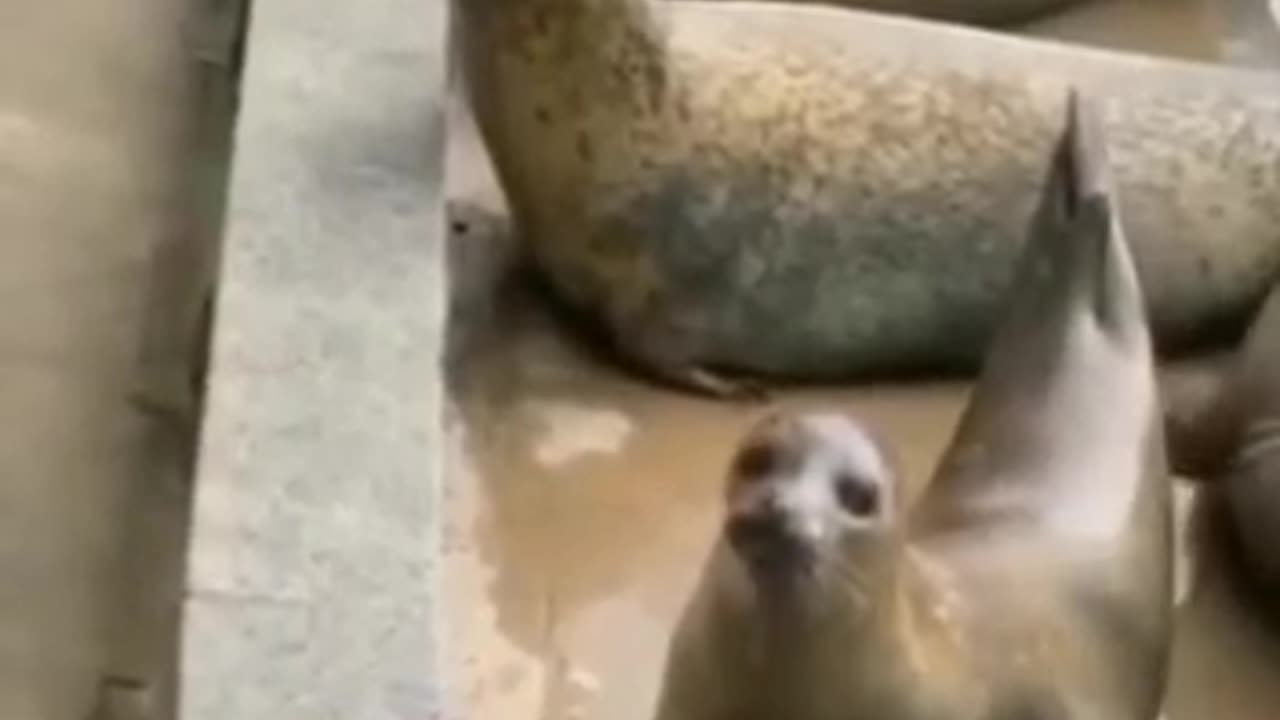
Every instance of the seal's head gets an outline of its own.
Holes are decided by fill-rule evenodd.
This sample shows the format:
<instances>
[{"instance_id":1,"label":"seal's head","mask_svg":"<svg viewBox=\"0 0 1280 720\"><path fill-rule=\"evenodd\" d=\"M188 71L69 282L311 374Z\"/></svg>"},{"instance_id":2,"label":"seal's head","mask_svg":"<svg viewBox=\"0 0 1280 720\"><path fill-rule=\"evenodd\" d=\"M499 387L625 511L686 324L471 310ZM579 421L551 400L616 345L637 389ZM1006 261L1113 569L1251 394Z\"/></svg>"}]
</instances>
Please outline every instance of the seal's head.
<instances>
[{"instance_id":1,"label":"seal's head","mask_svg":"<svg viewBox=\"0 0 1280 720\"><path fill-rule=\"evenodd\" d=\"M879 445L862 425L841 414L773 414L754 426L740 446L729 470L724 537L731 551L738 558L761 595L776 598L810 595L804 588L833 584L853 588L873 579L866 576L880 558L893 551L885 545L896 536L898 505L894 473Z\"/></svg>"}]
</instances>

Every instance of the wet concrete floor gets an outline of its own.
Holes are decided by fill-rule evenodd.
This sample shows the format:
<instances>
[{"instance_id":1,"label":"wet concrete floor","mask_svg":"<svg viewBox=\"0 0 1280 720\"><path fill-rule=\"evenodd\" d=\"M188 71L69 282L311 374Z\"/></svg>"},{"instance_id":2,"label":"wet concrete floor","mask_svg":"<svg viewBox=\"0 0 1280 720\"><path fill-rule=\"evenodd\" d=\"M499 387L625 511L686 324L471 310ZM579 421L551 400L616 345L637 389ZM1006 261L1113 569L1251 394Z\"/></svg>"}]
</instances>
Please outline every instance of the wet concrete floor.
<instances>
[{"instance_id":1,"label":"wet concrete floor","mask_svg":"<svg viewBox=\"0 0 1280 720\"><path fill-rule=\"evenodd\" d=\"M487 289L502 266L488 250L467 243L490 233L470 220L457 255L467 262L455 277L460 298L453 375L454 412L447 484L447 602L454 690L472 719L649 720L668 633L689 592L717 527L721 482L727 458L742 432L763 409L706 401L658 389L619 372L549 318L531 291L516 282L491 295ZM1167 711L1167 720L1259 720L1276 717L1280 703L1280 629L1271 629L1247 592L1239 588L1214 515L1193 501L1189 485L1179 484L1184 544L1179 558L1184 584ZM934 383L789 391L777 400L783 406L843 409L860 415L890 438L907 477L926 479L958 416L968 388L964 383ZM1222 22L1205 0L1120 0L1092 5L1036 25L1031 32L1104 46L1216 61ZM493 208L502 206L465 114L455 106L450 163L451 196Z\"/></svg>"}]
</instances>

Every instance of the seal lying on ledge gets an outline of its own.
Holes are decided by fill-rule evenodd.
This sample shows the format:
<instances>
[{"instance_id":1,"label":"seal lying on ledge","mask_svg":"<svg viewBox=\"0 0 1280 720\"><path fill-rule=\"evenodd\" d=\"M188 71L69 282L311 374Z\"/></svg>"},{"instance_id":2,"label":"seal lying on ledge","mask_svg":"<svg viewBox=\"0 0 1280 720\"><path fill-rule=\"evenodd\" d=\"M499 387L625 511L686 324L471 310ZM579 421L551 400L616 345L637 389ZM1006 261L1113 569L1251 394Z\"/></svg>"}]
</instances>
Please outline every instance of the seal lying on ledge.
<instances>
[{"instance_id":1,"label":"seal lying on ledge","mask_svg":"<svg viewBox=\"0 0 1280 720\"><path fill-rule=\"evenodd\" d=\"M1197 395L1185 394L1175 397L1166 423L1170 461L1174 470L1224 493L1244 567L1274 606L1280 598L1280 285L1270 295L1248 333L1236 359L1216 382L1204 384Z\"/></svg>"},{"instance_id":2,"label":"seal lying on ledge","mask_svg":"<svg viewBox=\"0 0 1280 720\"><path fill-rule=\"evenodd\" d=\"M622 359L654 378L693 389L728 395L739 387L724 376L829 381L903 372L976 372L1011 274L1056 134L1067 86L1075 84L1101 98L1122 200L1159 350L1183 351L1240 331L1280 268L1280 86L1274 75L1137 56L817 5L627 0L455 0L460 71L517 231L559 299L604 332Z\"/></svg>"},{"instance_id":3,"label":"seal lying on ledge","mask_svg":"<svg viewBox=\"0 0 1280 720\"><path fill-rule=\"evenodd\" d=\"M1154 720L1161 706L1172 631L1170 485L1166 475L1151 346L1138 279L1113 206L1101 141L1084 114L1068 125L1000 333L937 475L908 515L891 462L857 421L833 414L774 415L748 435L730 469L725 525L699 585L671 639L657 720L1068 720Z\"/></svg>"},{"instance_id":4,"label":"seal lying on ledge","mask_svg":"<svg viewBox=\"0 0 1280 720\"><path fill-rule=\"evenodd\" d=\"M999 28L1009 28L1036 20L1045 18L1079 4L1077 0L830 0L787 0L798 3L820 3L878 12L915 17L921 19ZM738 0L722 0L730 2Z\"/></svg>"}]
</instances>

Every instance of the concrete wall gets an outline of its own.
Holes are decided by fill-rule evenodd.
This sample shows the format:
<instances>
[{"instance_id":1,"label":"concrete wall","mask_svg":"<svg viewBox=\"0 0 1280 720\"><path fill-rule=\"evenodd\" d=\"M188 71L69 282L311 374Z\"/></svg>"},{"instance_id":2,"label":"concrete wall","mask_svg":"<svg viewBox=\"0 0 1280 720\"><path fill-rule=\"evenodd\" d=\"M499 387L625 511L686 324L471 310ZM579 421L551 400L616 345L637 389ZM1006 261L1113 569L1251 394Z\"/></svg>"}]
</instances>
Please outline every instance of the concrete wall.
<instances>
[{"instance_id":1,"label":"concrete wall","mask_svg":"<svg viewBox=\"0 0 1280 720\"><path fill-rule=\"evenodd\" d=\"M440 714L436 684L433 588L442 390L439 374L444 294L441 206L445 0L263 0L252 11L228 200L188 567L179 715L184 720L423 720Z\"/></svg>"},{"instance_id":2,"label":"concrete wall","mask_svg":"<svg viewBox=\"0 0 1280 720\"><path fill-rule=\"evenodd\" d=\"M192 29L189 0L5 0L0 7L0 363L0 685L0 718L7 720L82 720L93 715L99 681L115 677L115 686L147 689L159 714L166 707L181 585L194 395L186 378L201 299L208 286L210 239L199 225L189 172L212 119L186 39Z\"/></svg>"}]
</instances>

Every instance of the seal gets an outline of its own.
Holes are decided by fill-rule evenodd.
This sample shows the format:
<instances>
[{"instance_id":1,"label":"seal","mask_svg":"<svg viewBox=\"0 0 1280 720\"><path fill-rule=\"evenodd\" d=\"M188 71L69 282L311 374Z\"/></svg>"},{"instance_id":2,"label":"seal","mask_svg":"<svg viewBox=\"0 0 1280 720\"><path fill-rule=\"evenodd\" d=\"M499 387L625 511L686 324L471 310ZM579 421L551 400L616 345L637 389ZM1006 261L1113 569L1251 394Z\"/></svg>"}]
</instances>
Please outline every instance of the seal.
<instances>
[{"instance_id":1,"label":"seal","mask_svg":"<svg viewBox=\"0 0 1280 720\"><path fill-rule=\"evenodd\" d=\"M459 71L519 238L562 303L596 325L632 369L685 389L732 395L735 376L770 381L843 381L898 374L976 373L992 333L1057 132L1067 86L1078 86L1098 99L1112 146L1115 172L1159 352L1175 352L1236 340L1280 269L1280 93L1273 74L1140 56L820 5L629 0L455 0Z\"/></svg>"},{"instance_id":2,"label":"seal","mask_svg":"<svg viewBox=\"0 0 1280 720\"><path fill-rule=\"evenodd\" d=\"M1270 598L1280 598L1280 286L1269 295L1249 330L1239 352L1223 376L1208 376L1170 399L1166 422L1170 463L1175 472L1205 483L1206 488L1222 494L1243 567L1256 587Z\"/></svg>"},{"instance_id":3,"label":"seal","mask_svg":"<svg viewBox=\"0 0 1280 720\"><path fill-rule=\"evenodd\" d=\"M1172 636L1170 484L1166 474L1152 346L1139 281L1119 223L1101 139L1086 107L1073 108L1002 322L971 398L933 479L912 504L907 504L891 453L852 417L821 413L770 413L745 437L728 470L725 519L702 576L672 634L656 714L657 720L845 720L852 717L904 720L1002 720L1043 719L1152 720L1161 708Z\"/></svg>"},{"instance_id":4,"label":"seal","mask_svg":"<svg viewBox=\"0 0 1280 720\"><path fill-rule=\"evenodd\" d=\"M1018 26L1051 16L1079 4L1078 0L964 0L960 2L940 2L936 0L788 0L800 3L813 3L817 2L857 9L913 17L925 20L948 22L984 27L1014 29Z\"/></svg>"}]
</instances>

